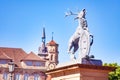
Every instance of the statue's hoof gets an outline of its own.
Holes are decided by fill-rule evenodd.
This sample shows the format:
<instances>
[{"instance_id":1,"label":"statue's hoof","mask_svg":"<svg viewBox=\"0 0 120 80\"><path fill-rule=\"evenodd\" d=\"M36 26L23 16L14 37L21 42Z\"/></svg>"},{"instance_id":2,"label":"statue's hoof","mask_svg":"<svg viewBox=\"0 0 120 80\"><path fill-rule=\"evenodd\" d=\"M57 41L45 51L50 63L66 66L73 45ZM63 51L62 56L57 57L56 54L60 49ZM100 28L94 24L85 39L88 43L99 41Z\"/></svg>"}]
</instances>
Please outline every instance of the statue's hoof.
<instances>
[{"instance_id":1,"label":"statue's hoof","mask_svg":"<svg viewBox=\"0 0 120 80\"><path fill-rule=\"evenodd\" d=\"M95 58L94 55L90 55L90 58Z\"/></svg>"},{"instance_id":2,"label":"statue's hoof","mask_svg":"<svg viewBox=\"0 0 120 80\"><path fill-rule=\"evenodd\" d=\"M89 57L89 55L87 55L84 57L88 59Z\"/></svg>"}]
</instances>

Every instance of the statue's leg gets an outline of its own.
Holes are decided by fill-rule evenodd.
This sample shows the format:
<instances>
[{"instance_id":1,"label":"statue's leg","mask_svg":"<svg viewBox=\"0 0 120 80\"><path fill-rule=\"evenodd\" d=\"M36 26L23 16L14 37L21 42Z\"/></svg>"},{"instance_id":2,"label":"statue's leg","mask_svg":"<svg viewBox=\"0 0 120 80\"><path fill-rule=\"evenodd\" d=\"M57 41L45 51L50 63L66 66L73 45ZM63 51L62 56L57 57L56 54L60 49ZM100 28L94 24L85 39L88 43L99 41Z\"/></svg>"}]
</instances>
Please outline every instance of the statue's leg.
<instances>
[{"instance_id":1,"label":"statue's leg","mask_svg":"<svg viewBox=\"0 0 120 80\"><path fill-rule=\"evenodd\" d=\"M68 53L71 53L71 50L73 46L73 42L69 42L68 47Z\"/></svg>"},{"instance_id":2,"label":"statue's leg","mask_svg":"<svg viewBox=\"0 0 120 80\"><path fill-rule=\"evenodd\" d=\"M82 53L79 52L78 60L80 64L81 62L82 64Z\"/></svg>"},{"instance_id":3,"label":"statue's leg","mask_svg":"<svg viewBox=\"0 0 120 80\"><path fill-rule=\"evenodd\" d=\"M78 44L77 43L74 47L74 53L78 50L79 46L78 48Z\"/></svg>"},{"instance_id":4,"label":"statue's leg","mask_svg":"<svg viewBox=\"0 0 120 80\"><path fill-rule=\"evenodd\" d=\"M75 59L74 52L75 51L71 51L71 50L73 46L73 42L69 42L68 47L68 52L70 55L70 59L73 60Z\"/></svg>"},{"instance_id":5,"label":"statue's leg","mask_svg":"<svg viewBox=\"0 0 120 80\"><path fill-rule=\"evenodd\" d=\"M70 59L72 60L76 60L76 58L74 54L75 53L70 53Z\"/></svg>"},{"instance_id":6,"label":"statue's leg","mask_svg":"<svg viewBox=\"0 0 120 80\"><path fill-rule=\"evenodd\" d=\"M78 44L79 47L78 58L79 63L82 63L82 59L83 55L81 52L81 48L80 43L81 39L80 37Z\"/></svg>"},{"instance_id":7,"label":"statue's leg","mask_svg":"<svg viewBox=\"0 0 120 80\"><path fill-rule=\"evenodd\" d=\"M72 52L71 50L73 46L74 48L74 44L70 45L69 44L68 52L69 50L70 58L71 60L75 60L76 58L74 54L75 53L74 49Z\"/></svg>"},{"instance_id":8,"label":"statue's leg","mask_svg":"<svg viewBox=\"0 0 120 80\"><path fill-rule=\"evenodd\" d=\"M76 59L75 54L75 53L78 49L78 44L77 44L73 46L75 47L74 48L72 53L72 57L75 59Z\"/></svg>"}]
</instances>

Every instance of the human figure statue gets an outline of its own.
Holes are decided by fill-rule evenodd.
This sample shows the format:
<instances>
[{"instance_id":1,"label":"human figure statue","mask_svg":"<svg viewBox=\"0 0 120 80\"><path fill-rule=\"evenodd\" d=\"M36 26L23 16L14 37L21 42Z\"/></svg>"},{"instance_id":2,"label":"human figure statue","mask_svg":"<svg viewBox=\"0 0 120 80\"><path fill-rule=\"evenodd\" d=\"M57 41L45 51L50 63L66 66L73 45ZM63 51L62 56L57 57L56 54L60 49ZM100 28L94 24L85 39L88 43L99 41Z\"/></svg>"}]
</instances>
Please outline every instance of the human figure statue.
<instances>
[{"instance_id":1,"label":"human figure statue","mask_svg":"<svg viewBox=\"0 0 120 80\"><path fill-rule=\"evenodd\" d=\"M84 8L83 10L79 12L76 14L72 13L70 10L69 14L68 12L66 16L73 15L77 15L77 18L76 16L75 20L78 19L78 26L76 30L72 36L70 37L68 45L68 53L70 53L70 57L72 60L76 60L76 58L74 54L75 54L75 53L79 48L79 46L81 51L79 53L80 58L79 56L80 60L81 58L86 57L84 56L89 54L89 49L93 42L93 38L92 40L93 36L90 38L91 34L90 36L88 29L87 21L85 17L86 13L86 11ZM85 44L86 41L86 47L88 47L83 49L83 45L81 48L81 44ZM88 37L89 38L91 39L87 39L87 42L86 39L81 39L84 38L84 35ZM91 42L88 40L92 39ZM73 51L72 49L73 47Z\"/></svg>"}]
</instances>

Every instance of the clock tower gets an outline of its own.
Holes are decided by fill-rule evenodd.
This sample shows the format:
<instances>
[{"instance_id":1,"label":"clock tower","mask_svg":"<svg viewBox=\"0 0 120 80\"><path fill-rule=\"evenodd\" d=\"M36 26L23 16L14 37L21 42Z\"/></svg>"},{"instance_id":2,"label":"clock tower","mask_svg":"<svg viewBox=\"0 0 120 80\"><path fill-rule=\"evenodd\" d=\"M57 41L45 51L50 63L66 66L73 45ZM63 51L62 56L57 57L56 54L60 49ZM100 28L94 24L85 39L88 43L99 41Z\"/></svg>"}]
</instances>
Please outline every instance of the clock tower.
<instances>
[{"instance_id":1,"label":"clock tower","mask_svg":"<svg viewBox=\"0 0 120 80\"><path fill-rule=\"evenodd\" d=\"M58 45L53 39L53 32L52 35L52 40L46 44L45 42L46 42L45 28L43 28L42 39L42 45L39 47L38 51L38 55L43 59L46 61L45 66L49 69L54 69L58 63L59 62L58 59L58 52L59 54L58 49Z\"/></svg>"},{"instance_id":2,"label":"clock tower","mask_svg":"<svg viewBox=\"0 0 120 80\"><path fill-rule=\"evenodd\" d=\"M55 62L53 63L58 64L58 52L59 54L58 49L58 44L53 40L52 40L48 43L47 42L48 55L50 63L51 62Z\"/></svg>"},{"instance_id":3,"label":"clock tower","mask_svg":"<svg viewBox=\"0 0 120 80\"><path fill-rule=\"evenodd\" d=\"M52 39L49 43L48 42L46 46L48 50L48 61L49 59L48 64L48 68L50 69L54 69L56 65L57 65L59 61L58 60L58 53L59 53L58 49L58 45L53 39L52 37Z\"/></svg>"}]
</instances>

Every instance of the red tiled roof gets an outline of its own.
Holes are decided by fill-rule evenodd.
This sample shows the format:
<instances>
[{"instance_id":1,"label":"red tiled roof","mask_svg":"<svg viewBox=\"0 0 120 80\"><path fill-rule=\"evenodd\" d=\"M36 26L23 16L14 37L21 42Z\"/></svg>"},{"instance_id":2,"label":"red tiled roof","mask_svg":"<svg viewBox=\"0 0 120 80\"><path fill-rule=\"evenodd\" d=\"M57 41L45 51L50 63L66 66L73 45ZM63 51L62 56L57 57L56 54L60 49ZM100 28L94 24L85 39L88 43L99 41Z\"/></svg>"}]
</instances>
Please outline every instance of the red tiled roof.
<instances>
[{"instance_id":1,"label":"red tiled roof","mask_svg":"<svg viewBox=\"0 0 120 80\"><path fill-rule=\"evenodd\" d=\"M41 61L46 61L42 59L38 56L34 54L36 53L30 52L27 56L22 59L23 60L28 60Z\"/></svg>"},{"instance_id":2,"label":"red tiled roof","mask_svg":"<svg viewBox=\"0 0 120 80\"><path fill-rule=\"evenodd\" d=\"M28 54L20 48L6 48L6 47L0 47L0 54L1 55L0 58L5 58L5 59L8 59L8 57L12 59L17 66L20 67L21 65L20 64L20 60L23 59L23 57L25 57ZM5 53L3 54L3 53ZM4 54L6 54L4 55ZM6 55L6 57L5 56ZM7 56L9 56L7 57ZM3 55L3 56L2 56Z\"/></svg>"},{"instance_id":3,"label":"red tiled roof","mask_svg":"<svg viewBox=\"0 0 120 80\"><path fill-rule=\"evenodd\" d=\"M11 58L4 53L3 51L1 55L0 54L0 59L5 59L12 60L12 58Z\"/></svg>"},{"instance_id":4,"label":"red tiled roof","mask_svg":"<svg viewBox=\"0 0 120 80\"><path fill-rule=\"evenodd\" d=\"M29 54L26 53L23 49L19 48L12 48L0 47L0 59L10 59L14 61L15 65L18 65L16 66L21 67L21 60L31 60L40 61L44 61L46 60L42 60L39 56L36 55L32 52Z\"/></svg>"}]
</instances>

